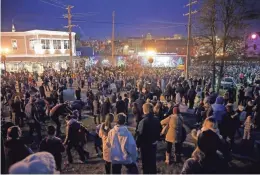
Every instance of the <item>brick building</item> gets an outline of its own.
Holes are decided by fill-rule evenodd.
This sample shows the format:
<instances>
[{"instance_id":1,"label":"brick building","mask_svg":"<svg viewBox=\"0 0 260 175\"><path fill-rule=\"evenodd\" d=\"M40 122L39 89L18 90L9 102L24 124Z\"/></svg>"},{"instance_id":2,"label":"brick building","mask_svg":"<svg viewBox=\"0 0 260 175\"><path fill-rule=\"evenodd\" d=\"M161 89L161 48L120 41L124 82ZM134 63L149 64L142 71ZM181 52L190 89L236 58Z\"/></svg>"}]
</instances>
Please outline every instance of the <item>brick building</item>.
<instances>
[{"instance_id":1,"label":"brick building","mask_svg":"<svg viewBox=\"0 0 260 175\"><path fill-rule=\"evenodd\" d=\"M40 72L43 70L43 66L52 66L58 69L67 67L70 59L69 53L70 49L69 42L69 36L68 32L57 31L37 30L29 30L31 31L17 32L1 32L1 48L4 49L8 48L9 51L6 55L6 67L7 71L17 71L22 69L26 69L31 72L36 71ZM77 61L75 43L75 33L72 33L72 50L73 60L74 64Z\"/></svg>"}]
</instances>

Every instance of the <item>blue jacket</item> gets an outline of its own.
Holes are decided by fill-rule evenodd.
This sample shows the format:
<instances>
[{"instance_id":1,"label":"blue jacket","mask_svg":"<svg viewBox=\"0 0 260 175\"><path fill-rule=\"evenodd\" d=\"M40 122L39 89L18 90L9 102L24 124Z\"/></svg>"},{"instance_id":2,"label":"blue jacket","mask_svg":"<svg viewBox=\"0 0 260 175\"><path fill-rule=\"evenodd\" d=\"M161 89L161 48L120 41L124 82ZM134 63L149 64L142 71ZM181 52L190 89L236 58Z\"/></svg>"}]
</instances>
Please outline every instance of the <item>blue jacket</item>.
<instances>
[{"instance_id":1,"label":"blue jacket","mask_svg":"<svg viewBox=\"0 0 260 175\"><path fill-rule=\"evenodd\" d=\"M224 105L220 104L214 104L212 105L213 113L213 117L219 122L221 122L223 118L226 114L226 109Z\"/></svg>"}]
</instances>

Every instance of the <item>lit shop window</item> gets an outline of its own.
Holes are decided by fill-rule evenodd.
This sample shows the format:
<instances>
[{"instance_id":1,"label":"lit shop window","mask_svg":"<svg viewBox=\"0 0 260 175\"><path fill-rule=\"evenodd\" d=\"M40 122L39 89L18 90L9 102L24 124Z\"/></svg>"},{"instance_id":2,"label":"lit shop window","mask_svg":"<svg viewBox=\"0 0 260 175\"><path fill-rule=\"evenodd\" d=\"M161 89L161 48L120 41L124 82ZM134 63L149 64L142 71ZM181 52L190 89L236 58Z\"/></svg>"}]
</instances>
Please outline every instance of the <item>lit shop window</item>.
<instances>
[{"instance_id":1,"label":"lit shop window","mask_svg":"<svg viewBox=\"0 0 260 175\"><path fill-rule=\"evenodd\" d=\"M61 40L53 40L53 48L56 49L61 49Z\"/></svg>"},{"instance_id":2,"label":"lit shop window","mask_svg":"<svg viewBox=\"0 0 260 175\"><path fill-rule=\"evenodd\" d=\"M11 40L12 46L12 48L13 50L17 50L17 40L13 39Z\"/></svg>"},{"instance_id":3,"label":"lit shop window","mask_svg":"<svg viewBox=\"0 0 260 175\"><path fill-rule=\"evenodd\" d=\"M42 39L41 38L41 43L42 49L50 49L50 40Z\"/></svg>"},{"instance_id":4,"label":"lit shop window","mask_svg":"<svg viewBox=\"0 0 260 175\"><path fill-rule=\"evenodd\" d=\"M64 40L64 49L69 49L69 40Z\"/></svg>"}]
</instances>

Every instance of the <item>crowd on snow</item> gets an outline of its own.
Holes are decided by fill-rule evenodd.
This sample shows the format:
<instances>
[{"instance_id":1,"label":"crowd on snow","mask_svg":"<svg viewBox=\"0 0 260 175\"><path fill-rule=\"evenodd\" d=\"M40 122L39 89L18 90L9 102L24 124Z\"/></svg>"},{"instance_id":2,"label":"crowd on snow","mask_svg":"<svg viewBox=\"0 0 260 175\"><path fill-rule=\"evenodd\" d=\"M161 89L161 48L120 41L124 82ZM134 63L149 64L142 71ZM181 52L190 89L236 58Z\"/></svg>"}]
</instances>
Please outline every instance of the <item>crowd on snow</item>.
<instances>
[{"instance_id":1,"label":"crowd on snow","mask_svg":"<svg viewBox=\"0 0 260 175\"><path fill-rule=\"evenodd\" d=\"M33 173L48 174L62 172L62 153L66 151L69 164L73 163L73 157L70 149L75 148L79 155L81 163L87 163L90 155L84 148L87 138L91 137L94 141L94 146L97 156L103 156L106 174L120 174L123 165L127 168L128 173L138 174L137 160L141 158L143 174L153 174L157 173L156 159L157 143L164 140L166 145L165 163L179 162L182 154L182 146L187 134L184 119L185 112L190 110L196 118L196 124L197 130L192 130L191 134L196 143L196 147L190 158L185 161L181 173L228 173L228 162L232 161L230 155L235 144L235 136L237 132L244 141L250 140L252 131L260 128L260 86L256 81L258 68L250 65L248 69L240 69L232 72L232 76L237 76L241 82L239 89L231 85L222 96L215 92L209 75L201 77L196 70L193 77L185 80L180 70L153 68L139 70L120 68L95 68L80 72L72 72L68 70L57 72L52 69L46 69L42 76L35 73L22 72L16 73L7 73L1 76L1 84L2 156L2 172L29 174ZM84 126L82 122L82 110L88 110L94 118L96 129L92 131ZM38 146L32 150L24 141L23 129L26 125L30 126L28 138ZM64 100L65 89L72 89L75 85L75 99L72 103ZM137 125L134 134L128 130L129 118L132 114ZM62 125L65 120L65 138L62 139ZM86 100L82 96L85 83L87 87ZM234 65L229 65L227 69L227 75L233 70ZM45 128L48 135L43 137L46 133L42 132ZM40 78L43 84L37 85ZM55 125L48 125L51 121ZM172 148L174 148L174 153L172 156ZM239 132L242 127L244 132ZM34 132L38 134L34 138ZM220 156L217 151L222 153Z\"/></svg>"}]
</instances>

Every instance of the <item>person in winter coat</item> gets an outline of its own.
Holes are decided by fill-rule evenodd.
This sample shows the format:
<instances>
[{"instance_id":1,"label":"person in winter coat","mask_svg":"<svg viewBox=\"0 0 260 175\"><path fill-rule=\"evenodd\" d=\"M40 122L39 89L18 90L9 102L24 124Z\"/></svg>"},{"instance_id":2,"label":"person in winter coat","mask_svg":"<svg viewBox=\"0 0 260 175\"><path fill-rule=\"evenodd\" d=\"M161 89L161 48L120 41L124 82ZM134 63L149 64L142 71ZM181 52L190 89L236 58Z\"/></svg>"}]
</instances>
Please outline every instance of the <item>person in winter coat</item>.
<instances>
[{"instance_id":1,"label":"person in winter coat","mask_svg":"<svg viewBox=\"0 0 260 175\"><path fill-rule=\"evenodd\" d=\"M4 144L6 159L6 165L8 170L10 166L17 162L22 160L32 153L32 152L23 142L20 138L21 134L21 131L19 127L17 126L13 126L9 128L8 127L7 136L7 140Z\"/></svg>"},{"instance_id":2,"label":"person in winter coat","mask_svg":"<svg viewBox=\"0 0 260 175\"><path fill-rule=\"evenodd\" d=\"M108 146L107 145L107 140L109 131L112 129L112 123L114 119L114 115L110 113L111 114L107 114L106 117L105 122L101 124L99 132L99 136L102 140L103 145L102 150L103 148L103 158L105 162L105 168L106 174L111 174L111 165L110 150Z\"/></svg>"},{"instance_id":3,"label":"person in winter coat","mask_svg":"<svg viewBox=\"0 0 260 175\"><path fill-rule=\"evenodd\" d=\"M136 137L138 127L139 123L142 119L142 114L138 107L137 103L135 102L133 103L132 112L134 116L134 118L136 122L135 137Z\"/></svg>"},{"instance_id":4,"label":"person in winter coat","mask_svg":"<svg viewBox=\"0 0 260 175\"><path fill-rule=\"evenodd\" d=\"M164 119L164 114L162 106L162 103L161 102L157 102L154 107L153 110L155 116L158 117L158 118L160 121Z\"/></svg>"},{"instance_id":5,"label":"person in winter coat","mask_svg":"<svg viewBox=\"0 0 260 175\"><path fill-rule=\"evenodd\" d=\"M217 151L221 144L221 141L217 134L213 131L209 129L209 130L204 131L199 135L197 145L198 145L194 152L192 153L192 157L185 161L185 162L182 169L181 174L218 174L227 173L228 171L228 165L227 161L226 161L218 155L216 151Z\"/></svg>"},{"instance_id":6,"label":"person in winter coat","mask_svg":"<svg viewBox=\"0 0 260 175\"><path fill-rule=\"evenodd\" d=\"M153 107L150 103L145 103L143 106L143 111L144 115L142 120L139 123L137 131L137 137L136 141L137 143L137 147L141 149L140 150L142 157L142 163L143 173L146 174L157 174L156 159L157 142L160 138L160 134L162 129L159 119L154 117L153 112Z\"/></svg>"},{"instance_id":7,"label":"person in winter coat","mask_svg":"<svg viewBox=\"0 0 260 175\"><path fill-rule=\"evenodd\" d=\"M48 134L48 136L42 140L40 144L40 149L38 150L42 152L45 151L51 153L54 157L56 163L56 167L58 171L61 171L62 159L62 155L61 153L65 151L65 148L63 144L61 139L57 137L55 137L55 132L56 130L54 126L48 126L47 132Z\"/></svg>"},{"instance_id":8,"label":"person in winter coat","mask_svg":"<svg viewBox=\"0 0 260 175\"><path fill-rule=\"evenodd\" d=\"M254 106L255 114L255 124L258 129L260 129L260 96L259 92L256 91L254 94L255 95L255 99L254 103L255 107Z\"/></svg>"},{"instance_id":9,"label":"person in winter coat","mask_svg":"<svg viewBox=\"0 0 260 175\"><path fill-rule=\"evenodd\" d=\"M73 82L73 79L70 75L69 80L69 84L72 89Z\"/></svg>"},{"instance_id":10,"label":"person in winter coat","mask_svg":"<svg viewBox=\"0 0 260 175\"><path fill-rule=\"evenodd\" d=\"M168 164L170 163L171 154L172 150L172 145L175 144L175 154L174 156L175 162L179 160L181 152L182 145L183 139L182 141L183 135L181 135L186 133L182 133L183 122L183 118L182 117L179 113L179 111L178 107L175 107L174 106L172 115L161 121L161 125L164 126L168 127L168 130L166 134L165 140L167 144L166 158L165 163Z\"/></svg>"},{"instance_id":11,"label":"person in winter coat","mask_svg":"<svg viewBox=\"0 0 260 175\"><path fill-rule=\"evenodd\" d=\"M98 123L100 124L101 123L100 118L100 104L99 100L97 96L95 96L93 103L93 109L94 119L94 123L97 124L97 117L98 119Z\"/></svg>"},{"instance_id":12,"label":"person in winter coat","mask_svg":"<svg viewBox=\"0 0 260 175\"><path fill-rule=\"evenodd\" d=\"M82 114L82 110L85 104L82 100L76 100L72 102L71 107L72 110L77 110L78 112L78 120L80 121L82 119L82 115L80 114Z\"/></svg>"},{"instance_id":13,"label":"person in winter coat","mask_svg":"<svg viewBox=\"0 0 260 175\"><path fill-rule=\"evenodd\" d=\"M230 104L230 103L226 105L226 111L227 111L226 115L223 119L222 124L221 122L220 132L224 139L225 140L229 137L231 145L231 149L232 149L234 144L235 134L238 129L240 125L239 117L236 115L233 109L233 104Z\"/></svg>"},{"instance_id":14,"label":"person in winter coat","mask_svg":"<svg viewBox=\"0 0 260 175\"><path fill-rule=\"evenodd\" d=\"M116 103L116 112L117 114L121 113L125 113L126 112L125 108L126 106L124 101L123 101L121 96L119 96L118 101Z\"/></svg>"},{"instance_id":15,"label":"person in winter coat","mask_svg":"<svg viewBox=\"0 0 260 175\"><path fill-rule=\"evenodd\" d=\"M253 89L251 85L247 86L246 85L244 92L245 90L245 104L249 103L247 102L251 100L252 100Z\"/></svg>"},{"instance_id":16,"label":"person in winter coat","mask_svg":"<svg viewBox=\"0 0 260 175\"><path fill-rule=\"evenodd\" d=\"M111 104L108 97L106 97L104 101L101 105L101 118L103 123L105 120L106 115L110 113L111 105Z\"/></svg>"},{"instance_id":17,"label":"person in winter coat","mask_svg":"<svg viewBox=\"0 0 260 175\"><path fill-rule=\"evenodd\" d=\"M76 100L81 100L81 88L79 86L75 91Z\"/></svg>"},{"instance_id":18,"label":"person in winter coat","mask_svg":"<svg viewBox=\"0 0 260 175\"><path fill-rule=\"evenodd\" d=\"M67 126L66 127L66 137L63 143L63 145L66 145L66 151L69 163L73 163L73 159L71 153L71 149L74 147L78 153L80 157L80 161L81 159L82 163L84 163L86 159L85 155L84 150L80 144L82 141L79 135L80 133L81 131L82 133L81 124L72 116L67 116L66 119Z\"/></svg>"},{"instance_id":19,"label":"person in winter coat","mask_svg":"<svg viewBox=\"0 0 260 175\"><path fill-rule=\"evenodd\" d=\"M137 103L138 107L138 108L141 112L143 115L143 111L142 107L145 102L145 101L142 94L139 94L139 98L135 101Z\"/></svg>"},{"instance_id":20,"label":"person in winter coat","mask_svg":"<svg viewBox=\"0 0 260 175\"><path fill-rule=\"evenodd\" d=\"M124 100L123 100L125 104L125 108L126 120L126 124L128 124L128 110L129 102L128 95L126 94L124 94Z\"/></svg>"},{"instance_id":21,"label":"person in winter coat","mask_svg":"<svg viewBox=\"0 0 260 175\"><path fill-rule=\"evenodd\" d=\"M127 128L128 127L124 126L126 120L126 116L122 113L117 115L117 120L118 118L117 125L113 127L114 128L109 131L107 138L106 146L107 146L110 152L110 158L112 165L112 174L121 174L121 169L123 164L128 170L128 174L129 173L137 174L138 172L137 165L136 167L137 153L136 144L134 139L131 133Z\"/></svg>"},{"instance_id":22,"label":"person in winter coat","mask_svg":"<svg viewBox=\"0 0 260 175\"><path fill-rule=\"evenodd\" d=\"M244 103L245 97L245 93L244 88L242 85L238 91L238 105L243 105Z\"/></svg>"},{"instance_id":23,"label":"person in winter coat","mask_svg":"<svg viewBox=\"0 0 260 175\"><path fill-rule=\"evenodd\" d=\"M42 83L42 84L39 88L40 96L44 98L46 98L45 90L44 87L44 83Z\"/></svg>"},{"instance_id":24,"label":"person in winter coat","mask_svg":"<svg viewBox=\"0 0 260 175\"><path fill-rule=\"evenodd\" d=\"M220 96L216 98L215 104L212 105L213 112L213 116L217 121L220 125L222 121L222 120L226 114L226 109L224 105L222 104L224 104L224 100L223 97Z\"/></svg>"},{"instance_id":25,"label":"person in winter coat","mask_svg":"<svg viewBox=\"0 0 260 175\"><path fill-rule=\"evenodd\" d=\"M210 104L214 104L218 96L219 95L215 92L214 91L211 87L209 90L209 95L208 99L210 103ZM224 102L223 101L223 103L224 103Z\"/></svg>"},{"instance_id":26,"label":"person in winter coat","mask_svg":"<svg viewBox=\"0 0 260 175\"><path fill-rule=\"evenodd\" d=\"M32 138L33 136L34 130L36 130L37 134L39 140L42 140L41 129L41 124L39 120L39 115L37 109L37 107L35 103L35 99L34 97L30 97L30 99L28 103L25 107L25 112L27 119L28 117L29 133Z\"/></svg>"},{"instance_id":27,"label":"person in winter coat","mask_svg":"<svg viewBox=\"0 0 260 175\"><path fill-rule=\"evenodd\" d=\"M20 97L16 96L15 95L14 101L11 105L14 113L15 113L15 125L20 125L18 126L23 127L24 122L23 121L23 113L24 115L23 110L22 103Z\"/></svg>"},{"instance_id":28,"label":"person in winter coat","mask_svg":"<svg viewBox=\"0 0 260 175\"><path fill-rule=\"evenodd\" d=\"M192 87L188 90L187 95L189 103L189 109L193 109L195 97L196 97L196 92L194 88L194 86L190 86Z\"/></svg>"}]
</instances>

